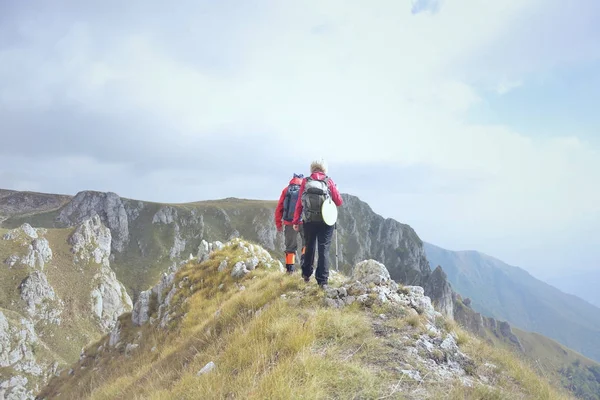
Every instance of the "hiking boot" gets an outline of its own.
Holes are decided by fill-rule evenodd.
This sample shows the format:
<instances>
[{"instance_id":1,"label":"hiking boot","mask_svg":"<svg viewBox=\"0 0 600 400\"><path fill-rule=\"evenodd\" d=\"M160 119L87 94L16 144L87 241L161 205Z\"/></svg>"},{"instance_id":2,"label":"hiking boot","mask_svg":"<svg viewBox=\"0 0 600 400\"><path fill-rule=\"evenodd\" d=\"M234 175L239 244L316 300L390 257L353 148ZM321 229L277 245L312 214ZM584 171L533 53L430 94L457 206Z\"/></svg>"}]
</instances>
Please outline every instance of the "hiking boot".
<instances>
[{"instance_id":1,"label":"hiking boot","mask_svg":"<svg viewBox=\"0 0 600 400\"><path fill-rule=\"evenodd\" d=\"M323 290L327 290L329 286L328 285L327 283L319 283L318 286Z\"/></svg>"},{"instance_id":2,"label":"hiking boot","mask_svg":"<svg viewBox=\"0 0 600 400\"><path fill-rule=\"evenodd\" d=\"M308 283L310 278L309 276L302 275L302 277L304 280L304 282Z\"/></svg>"}]
</instances>

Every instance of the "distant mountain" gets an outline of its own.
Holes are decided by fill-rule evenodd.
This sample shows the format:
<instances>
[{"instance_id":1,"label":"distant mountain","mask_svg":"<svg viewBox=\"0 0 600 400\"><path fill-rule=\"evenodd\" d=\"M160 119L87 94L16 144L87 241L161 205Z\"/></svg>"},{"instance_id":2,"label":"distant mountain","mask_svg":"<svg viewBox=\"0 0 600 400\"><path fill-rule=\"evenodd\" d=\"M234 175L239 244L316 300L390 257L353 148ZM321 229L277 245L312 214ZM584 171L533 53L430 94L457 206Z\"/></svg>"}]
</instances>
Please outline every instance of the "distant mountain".
<instances>
[{"instance_id":1,"label":"distant mountain","mask_svg":"<svg viewBox=\"0 0 600 400\"><path fill-rule=\"evenodd\" d=\"M584 355L597 361L600 361L600 309L576 296L565 293L533 277L523 269L509 265L497 259L475 251L449 251L428 243L424 243L425 251L432 266L441 266L455 290L471 300L471 307L482 314L508 322L522 329L543 334Z\"/></svg>"},{"instance_id":2,"label":"distant mountain","mask_svg":"<svg viewBox=\"0 0 600 400\"><path fill-rule=\"evenodd\" d=\"M565 274L556 276L546 279L547 282L552 285L567 293L576 295L585 300L598 307L600 307L600 265L597 270L586 271L573 274Z\"/></svg>"}]
</instances>

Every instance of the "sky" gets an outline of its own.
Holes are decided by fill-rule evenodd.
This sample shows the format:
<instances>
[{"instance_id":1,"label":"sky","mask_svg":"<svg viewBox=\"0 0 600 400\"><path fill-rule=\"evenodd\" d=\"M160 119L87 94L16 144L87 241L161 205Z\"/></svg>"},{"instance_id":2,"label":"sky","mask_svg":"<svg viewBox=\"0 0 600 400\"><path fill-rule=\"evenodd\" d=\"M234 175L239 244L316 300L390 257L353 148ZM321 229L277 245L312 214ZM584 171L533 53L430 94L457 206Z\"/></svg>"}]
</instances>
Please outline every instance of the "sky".
<instances>
[{"instance_id":1,"label":"sky","mask_svg":"<svg viewBox=\"0 0 600 400\"><path fill-rule=\"evenodd\" d=\"M163 2L142 0L91 2L56 0L32 3L0 1L0 188L70 194L83 190L111 191L128 198L164 202L183 202L230 197L276 199L294 173L307 173L311 160L324 158L340 191L360 197L379 214L411 225L423 240L453 250L479 250L541 277L600 268L600 112L600 23L600 3L596 0L459 0L331 1L311 0L296 2L245 0Z\"/></svg>"}]
</instances>

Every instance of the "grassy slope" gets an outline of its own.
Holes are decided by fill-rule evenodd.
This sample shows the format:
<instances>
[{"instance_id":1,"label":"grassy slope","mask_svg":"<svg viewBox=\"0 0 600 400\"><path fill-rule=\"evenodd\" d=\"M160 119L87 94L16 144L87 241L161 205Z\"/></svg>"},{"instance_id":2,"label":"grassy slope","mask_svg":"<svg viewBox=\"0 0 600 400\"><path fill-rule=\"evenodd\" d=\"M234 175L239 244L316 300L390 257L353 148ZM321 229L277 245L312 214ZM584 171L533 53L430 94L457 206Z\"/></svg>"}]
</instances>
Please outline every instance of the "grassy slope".
<instances>
[{"instance_id":1,"label":"grassy slope","mask_svg":"<svg viewBox=\"0 0 600 400\"><path fill-rule=\"evenodd\" d=\"M428 258L432 264L442 266L455 290L465 297L471 298L473 308L482 314L506 321L522 329L537 332L556 340L598 361L600 360L600 309L574 296L566 294L536 279L522 269L510 266L491 257L475 252L452 252L427 244L426 249Z\"/></svg>"},{"instance_id":2,"label":"grassy slope","mask_svg":"<svg viewBox=\"0 0 600 400\"><path fill-rule=\"evenodd\" d=\"M446 322L449 328L458 330L462 350L476 360L475 374L488 361L499 367L492 389L480 386L470 389L458 384L450 385L420 384L403 377L397 367L401 361L393 343L399 336L419 334L422 328L418 317L407 317L400 308L380 309L365 309L357 305L340 310L324 307L322 292L312 285L306 287L297 276L288 276L272 270L256 269L240 282L234 281L228 272L217 273L216 269L223 257L236 258L225 250L214 254L213 258L200 265L192 261L178 273L177 280L187 279L195 287L191 292L186 285L173 301L180 306L179 313L165 332L148 325L139 328L131 325L129 313L122 316L122 343L130 343L141 337L138 349L128 356L120 350L106 348L105 339L88 348L85 360L77 365L73 377L66 374L53 380L41 395L51 399L60 392L61 398L96 399L129 398L133 399L252 398L403 398L411 389L424 388L418 398L488 399L521 398L560 399L565 397L509 352L491 347ZM373 327L381 311L389 315L384 326L393 333L389 336L380 336ZM214 361L217 367L210 375L198 376L197 372L210 361ZM239 284L244 284L245 290L239 290Z\"/></svg>"}]
</instances>

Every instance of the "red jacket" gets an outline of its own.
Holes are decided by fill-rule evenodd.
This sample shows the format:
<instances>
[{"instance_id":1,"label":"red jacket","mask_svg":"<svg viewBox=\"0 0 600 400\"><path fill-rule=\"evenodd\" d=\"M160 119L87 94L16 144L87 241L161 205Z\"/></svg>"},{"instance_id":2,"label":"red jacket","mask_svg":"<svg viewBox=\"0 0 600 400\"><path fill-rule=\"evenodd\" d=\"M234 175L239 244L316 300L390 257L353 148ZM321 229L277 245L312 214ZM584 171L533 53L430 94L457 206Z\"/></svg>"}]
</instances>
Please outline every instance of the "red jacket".
<instances>
[{"instance_id":1,"label":"red jacket","mask_svg":"<svg viewBox=\"0 0 600 400\"><path fill-rule=\"evenodd\" d=\"M300 187L298 199L295 210L295 215L293 220L293 224L299 224L302 216L303 207L301 198L305 187L306 179L304 178ZM343 200L335 184L330 177L328 181L328 186L330 190L332 199L335 204L339 207L343 204ZM325 178L326 174L319 172L315 172L309 176L313 179L317 179L321 180Z\"/></svg>"},{"instance_id":2,"label":"red jacket","mask_svg":"<svg viewBox=\"0 0 600 400\"><path fill-rule=\"evenodd\" d=\"M278 230L282 230L282 224L292 225L292 222L285 221L283 220L284 206L284 201L287 194L288 186L292 184L296 184L300 185L303 182L301 178L292 178L287 186L283 190L280 197L275 213L275 223Z\"/></svg>"}]
</instances>

